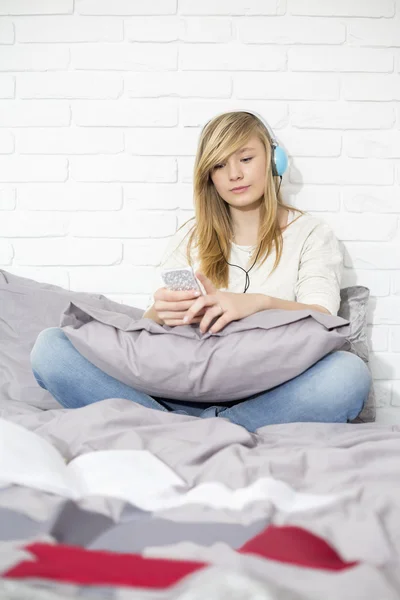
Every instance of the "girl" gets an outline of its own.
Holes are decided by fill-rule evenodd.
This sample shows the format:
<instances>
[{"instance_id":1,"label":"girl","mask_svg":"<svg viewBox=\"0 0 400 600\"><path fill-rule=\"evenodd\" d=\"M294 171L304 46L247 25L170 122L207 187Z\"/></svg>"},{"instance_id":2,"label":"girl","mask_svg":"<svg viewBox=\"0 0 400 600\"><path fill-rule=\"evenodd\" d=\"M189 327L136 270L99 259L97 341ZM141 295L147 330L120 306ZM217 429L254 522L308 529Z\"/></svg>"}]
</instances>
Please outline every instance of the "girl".
<instances>
[{"instance_id":1,"label":"girl","mask_svg":"<svg viewBox=\"0 0 400 600\"><path fill-rule=\"evenodd\" d=\"M233 111L214 117L201 131L194 167L194 195L195 217L183 225L172 238L158 271L153 303L143 315L165 325L199 324L200 331L218 332L230 322L263 310L275 309L294 310L311 309L336 316L340 305L340 289L343 261L337 239L326 223L283 203L280 190L286 157L273 138L267 125L261 118L247 111ZM107 398L126 398L149 408L202 417L223 417L252 431L264 425L300 421L345 422L358 416L368 396L372 376L362 359L348 352L339 351L329 354L300 375L272 389L241 400L219 404L177 401L149 396L114 379L93 365L76 350L60 328L49 328L40 333L31 354L32 370L40 386L50 391L63 407L75 408ZM161 268L184 266L193 265L205 293L166 290L159 278Z\"/></svg>"}]
</instances>

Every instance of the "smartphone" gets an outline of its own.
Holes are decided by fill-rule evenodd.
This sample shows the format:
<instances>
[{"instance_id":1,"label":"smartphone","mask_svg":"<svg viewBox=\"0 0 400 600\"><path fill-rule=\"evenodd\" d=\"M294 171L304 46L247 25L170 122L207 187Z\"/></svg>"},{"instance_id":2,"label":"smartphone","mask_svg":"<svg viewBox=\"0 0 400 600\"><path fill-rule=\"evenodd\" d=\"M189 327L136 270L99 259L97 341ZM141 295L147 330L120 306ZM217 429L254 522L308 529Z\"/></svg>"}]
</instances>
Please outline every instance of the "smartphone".
<instances>
[{"instance_id":1,"label":"smartphone","mask_svg":"<svg viewBox=\"0 0 400 600\"><path fill-rule=\"evenodd\" d=\"M188 266L186 267L163 269L161 272L162 279L165 285L169 290L176 291L186 291L195 290L203 294L200 284L196 278L192 267Z\"/></svg>"}]
</instances>

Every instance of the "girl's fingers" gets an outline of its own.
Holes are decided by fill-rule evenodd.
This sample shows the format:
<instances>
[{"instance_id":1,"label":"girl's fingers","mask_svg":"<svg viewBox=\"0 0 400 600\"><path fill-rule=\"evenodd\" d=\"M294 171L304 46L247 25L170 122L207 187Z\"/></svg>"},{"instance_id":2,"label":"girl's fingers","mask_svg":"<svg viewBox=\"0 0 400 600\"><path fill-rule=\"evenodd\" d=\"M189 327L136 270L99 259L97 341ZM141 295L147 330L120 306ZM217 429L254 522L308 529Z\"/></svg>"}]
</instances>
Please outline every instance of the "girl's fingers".
<instances>
[{"instance_id":1,"label":"girl's fingers","mask_svg":"<svg viewBox=\"0 0 400 600\"><path fill-rule=\"evenodd\" d=\"M198 315L202 309L206 308L208 312L213 305L218 304L217 296L212 296L206 295L208 296L203 296L197 299L192 306L187 312L185 319L184 318L185 323L190 323L194 317Z\"/></svg>"},{"instance_id":2,"label":"girl's fingers","mask_svg":"<svg viewBox=\"0 0 400 600\"><path fill-rule=\"evenodd\" d=\"M169 290L165 288L160 288L155 292L154 297L155 301L176 302L183 301L193 299L191 300L195 299L201 294L195 290L183 291L177 291Z\"/></svg>"},{"instance_id":3,"label":"girl's fingers","mask_svg":"<svg viewBox=\"0 0 400 600\"><path fill-rule=\"evenodd\" d=\"M157 311L159 317L165 321L167 319L178 320L183 322L184 317L187 315L187 311L177 312L171 312ZM205 313L205 309L204 309L196 316L201 318L203 317Z\"/></svg>"},{"instance_id":4,"label":"girl's fingers","mask_svg":"<svg viewBox=\"0 0 400 600\"><path fill-rule=\"evenodd\" d=\"M169 326L175 326L184 325L187 323L184 323L182 319L166 319L168 320L164 320L164 324L168 325ZM197 317L192 320L191 324L196 323L200 323L202 317Z\"/></svg>"},{"instance_id":5,"label":"girl's fingers","mask_svg":"<svg viewBox=\"0 0 400 600\"><path fill-rule=\"evenodd\" d=\"M210 329L211 334L212 333L216 333L220 331L228 324L232 321L232 319L228 317L226 313L225 313L214 323Z\"/></svg>"},{"instance_id":6,"label":"girl's fingers","mask_svg":"<svg viewBox=\"0 0 400 600\"><path fill-rule=\"evenodd\" d=\"M206 313L201 321L200 328L201 332L203 333L207 331L210 325L210 324L216 317L221 316L221 310L219 305L215 305L207 309Z\"/></svg>"},{"instance_id":7,"label":"girl's fingers","mask_svg":"<svg viewBox=\"0 0 400 600\"><path fill-rule=\"evenodd\" d=\"M154 307L157 312L161 311L166 312L179 311L177 312L185 311L192 307L196 299L183 301L175 302L168 302L160 300L155 303Z\"/></svg>"}]
</instances>

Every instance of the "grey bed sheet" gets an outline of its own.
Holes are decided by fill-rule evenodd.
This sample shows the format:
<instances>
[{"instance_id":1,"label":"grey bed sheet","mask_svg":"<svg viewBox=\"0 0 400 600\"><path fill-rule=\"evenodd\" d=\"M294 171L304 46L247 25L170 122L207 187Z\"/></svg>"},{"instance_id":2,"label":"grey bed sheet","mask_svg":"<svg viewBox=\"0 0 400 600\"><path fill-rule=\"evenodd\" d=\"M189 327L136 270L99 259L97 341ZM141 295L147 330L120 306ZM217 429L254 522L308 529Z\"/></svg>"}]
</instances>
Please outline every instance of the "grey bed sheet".
<instances>
[{"instance_id":1,"label":"grey bed sheet","mask_svg":"<svg viewBox=\"0 0 400 600\"><path fill-rule=\"evenodd\" d=\"M124 399L110 399L76 410L26 408L20 402L0 400L0 416L22 425L46 438L68 459L96 449L147 449L168 464L191 486L204 482L218 481L233 489L246 486L266 475L283 481L297 491L315 494L334 494L337 499L329 506L300 512L284 513L270 502L254 501L239 511L216 509L196 504L161 511L147 512L120 500L95 497L75 502L15 485L0 489L0 573L19 561L25 552L19 549L23 541L45 540L119 552L142 553L147 556L204 560L210 563L210 567L185 579L179 586L163 591L143 591L109 588L107 598L183 599L207 597L212 598L319 599L396 599L400 597L400 428L396 426L304 423L267 426L252 433L221 418L203 419L148 409ZM338 573L297 567L250 555L239 555L234 551L270 523L301 526L330 542L344 560L361 562L355 567ZM30 583L37 590L45 589L59 597L92 597L94 590L90 587L34 581ZM22 594L28 582L2 582Z\"/></svg>"},{"instance_id":2,"label":"grey bed sheet","mask_svg":"<svg viewBox=\"0 0 400 600\"><path fill-rule=\"evenodd\" d=\"M24 351L4 354L0 342L0 365L13 380L0 382L0 416L34 431L52 443L68 459L99 449L147 449L174 469L191 486L216 480L232 489L248 486L267 476L284 482L299 492L314 494L335 494L335 501L328 506L290 513L284 512L268 501L255 500L237 511L196 504L150 512L116 499L96 497L74 502L43 492L15 485L0 488L0 597L10 599L48 600L67 598L87 598L169 600L221 599L238 600L322 600L392 600L400 598L400 427L375 424L334 424L300 423L263 427L252 433L221 418L203 419L148 409L123 399L113 398L76 410L61 409L48 392L41 389L27 369L27 353L34 337L43 327L51 325L72 299L89 299L102 307L113 306L106 298L68 292L47 284L46 288L53 298L47 302L42 321L29 317L29 287L36 294L31 306L45 298L35 282L0 273L0 287L13 281L13 293L25 294L24 313L18 321L24 329L10 331L11 344L24 344ZM1 574L28 555L21 547L27 543L39 540L121 552L141 553L146 556L205 560L211 567L186 578L178 585L165 590L134 590L116 587L77 586L42 580L13 581L1 578ZM339 572L307 569L239 553L235 550L271 523L301 526L328 541L345 561L360 561L358 566ZM20 365L15 357L23 355L25 362Z\"/></svg>"}]
</instances>

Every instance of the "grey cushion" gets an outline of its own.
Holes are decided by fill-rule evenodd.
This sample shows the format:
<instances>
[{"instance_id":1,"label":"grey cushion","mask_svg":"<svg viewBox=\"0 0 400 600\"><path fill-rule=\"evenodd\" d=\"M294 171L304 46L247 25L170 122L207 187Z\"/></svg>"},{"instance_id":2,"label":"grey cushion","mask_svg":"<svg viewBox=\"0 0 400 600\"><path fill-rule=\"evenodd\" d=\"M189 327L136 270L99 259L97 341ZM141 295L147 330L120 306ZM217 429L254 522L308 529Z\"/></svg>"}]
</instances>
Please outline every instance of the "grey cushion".
<instances>
[{"instance_id":1,"label":"grey cushion","mask_svg":"<svg viewBox=\"0 0 400 600\"><path fill-rule=\"evenodd\" d=\"M162 326L147 318L135 319L128 315L87 305L83 302L73 301L60 322L64 332L78 351L95 365L113 377L138 390L157 397L196 402L221 402L238 400L272 388L299 375L329 353L348 346L346 336L349 331L348 321L310 309L297 311L277 310L265 310L229 324L219 332L201 334L198 324L176 327Z\"/></svg>"},{"instance_id":2,"label":"grey cushion","mask_svg":"<svg viewBox=\"0 0 400 600\"><path fill-rule=\"evenodd\" d=\"M367 338L367 322L368 302L370 294L370 290L366 287L362 286L352 286L341 290L341 305L337 314L350 322L350 331L348 338L350 345L349 351L359 356L369 367L369 348ZM372 384L368 398L361 412L353 422L373 422L376 418L376 406L374 385Z\"/></svg>"}]
</instances>

